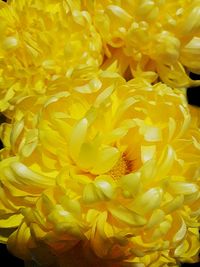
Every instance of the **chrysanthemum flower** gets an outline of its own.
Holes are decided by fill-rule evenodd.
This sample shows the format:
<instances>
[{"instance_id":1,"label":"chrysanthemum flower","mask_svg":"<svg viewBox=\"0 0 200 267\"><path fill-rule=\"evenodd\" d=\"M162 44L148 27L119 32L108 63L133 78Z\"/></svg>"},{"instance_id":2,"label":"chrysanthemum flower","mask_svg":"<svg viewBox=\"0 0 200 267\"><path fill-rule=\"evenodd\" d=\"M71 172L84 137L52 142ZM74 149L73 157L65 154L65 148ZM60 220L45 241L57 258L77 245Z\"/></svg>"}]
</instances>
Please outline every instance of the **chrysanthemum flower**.
<instances>
[{"instance_id":1,"label":"chrysanthemum flower","mask_svg":"<svg viewBox=\"0 0 200 267\"><path fill-rule=\"evenodd\" d=\"M156 80L156 72L164 82L169 85L175 87L183 87L185 86L199 84L199 81L192 81L188 76L185 70L199 73L200 69L199 65L200 57L200 0L182 0L178 1L170 0L152 0L132 1L128 0L118 1L114 0L94 1L89 1L74 1L80 4L72 7L74 8L87 9L92 15L94 24L96 28L100 33L103 41L105 52L108 58L106 66L116 60L118 63L118 70L125 75L130 76L128 66L134 77L143 76L151 80Z\"/></svg>"},{"instance_id":2,"label":"chrysanthemum flower","mask_svg":"<svg viewBox=\"0 0 200 267\"><path fill-rule=\"evenodd\" d=\"M102 60L101 49L101 38L92 25L90 15L85 11L75 11L71 12L64 1L51 1L26 0L14 1L11 0L7 3L0 1L0 81L0 111L7 111L6 115L9 116L9 110L12 110L17 101L22 97L32 95L49 95L64 90L69 84L74 87L82 86L90 81L89 87L84 89L94 90L100 85L96 79L96 73Z\"/></svg>"},{"instance_id":3,"label":"chrysanthemum flower","mask_svg":"<svg viewBox=\"0 0 200 267\"><path fill-rule=\"evenodd\" d=\"M13 253L27 261L33 260L43 265L54 266L131 266L178 266L179 262L194 262L198 260L199 240L199 213L200 195L199 186L200 170L199 166L200 156L200 132L193 122L184 96L175 92L162 83L152 85L141 79L132 80L126 83L121 77L103 72L101 78L101 87L98 92L88 94L63 92L51 97L43 104L38 103L39 113L32 115L24 114L25 122L21 126L11 129L12 141L11 147L15 149L14 156L4 159L0 164L1 181L0 194L0 229L1 242L6 242Z\"/></svg>"},{"instance_id":4,"label":"chrysanthemum flower","mask_svg":"<svg viewBox=\"0 0 200 267\"><path fill-rule=\"evenodd\" d=\"M198 107L193 106L189 105L189 110L190 108L191 115L194 125L194 127L200 128L200 108Z\"/></svg>"}]
</instances>

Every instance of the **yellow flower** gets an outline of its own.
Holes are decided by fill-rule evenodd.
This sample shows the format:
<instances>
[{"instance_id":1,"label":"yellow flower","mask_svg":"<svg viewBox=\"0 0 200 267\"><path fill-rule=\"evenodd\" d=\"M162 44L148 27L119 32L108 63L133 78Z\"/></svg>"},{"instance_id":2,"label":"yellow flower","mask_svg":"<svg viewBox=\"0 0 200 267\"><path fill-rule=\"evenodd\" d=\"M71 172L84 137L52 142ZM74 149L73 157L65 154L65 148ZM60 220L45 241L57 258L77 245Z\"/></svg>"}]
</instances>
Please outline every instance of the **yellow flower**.
<instances>
[{"instance_id":1,"label":"yellow flower","mask_svg":"<svg viewBox=\"0 0 200 267\"><path fill-rule=\"evenodd\" d=\"M45 94L50 95L60 91L66 90L66 87L79 87L90 81L90 89L95 91L99 84L95 77L99 66L102 60L101 49L101 38L92 25L90 15L85 11L78 11L71 12L64 3L64 1L46 1L30 0L12 1L12 0L7 3L0 1L0 33L1 37L0 42L0 111L5 113L7 116L12 117L12 110L19 99L25 96L36 95L41 96Z\"/></svg>"},{"instance_id":2,"label":"yellow flower","mask_svg":"<svg viewBox=\"0 0 200 267\"><path fill-rule=\"evenodd\" d=\"M48 266L96 266L156 266L178 266L178 263L188 261L193 262L198 261L199 239L198 231L200 210L199 211L200 197L199 185L200 177L200 131L192 121L185 97L161 83L153 85L142 79L137 79L126 82L117 74L102 72L99 78L101 85L99 91L88 94L77 91L59 93L49 98L44 103L38 103L38 112L34 114L33 110L23 111L22 124L18 127L11 127L11 146L13 157L6 158L0 162L1 183L0 192L0 232L1 242L7 242L9 249L16 255L28 261L32 260ZM22 100L24 108L27 100L30 105L30 97Z\"/></svg>"},{"instance_id":3,"label":"yellow flower","mask_svg":"<svg viewBox=\"0 0 200 267\"><path fill-rule=\"evenodd\" d=\"M189 105L189 107L191 114L192 119L194 124L194 129L195 127L200 128L200 108L196 106Z\"/></svg>"},{"instance_id":4,"label":"yellow flower","mask_svg":"<svg viewBox=\"0 0 200 267\"><path fill-rule=\"evenodd\" d=\"M200 81L192 81L188 76L187 71L191 71L199 73L200 69L199 65L200 57L200 0L182 0L178 1L170 0L153 0L131 1L127 0L121 1L112 0L96 1L85 1L74 1L80 4L71 8L88 9L93 18L93 22L96 28L100 33L103 41L104 49L108 59L105 63L106 66L114 61L118 61L118 70L124 75L129 77L131 70L133 77L144 76L152 81L156 79L156 73L167 84L173 87L184 87L190 85L199 85Z\"/></svg>"}]
</instances>

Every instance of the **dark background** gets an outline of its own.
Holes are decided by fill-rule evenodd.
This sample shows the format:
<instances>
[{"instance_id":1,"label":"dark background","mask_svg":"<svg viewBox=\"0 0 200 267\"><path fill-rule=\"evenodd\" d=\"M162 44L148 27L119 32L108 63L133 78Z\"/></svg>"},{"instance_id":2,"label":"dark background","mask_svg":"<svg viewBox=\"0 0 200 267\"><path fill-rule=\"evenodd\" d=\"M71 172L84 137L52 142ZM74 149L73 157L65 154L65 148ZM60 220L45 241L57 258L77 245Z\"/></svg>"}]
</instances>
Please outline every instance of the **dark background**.
<instances>
[{"instance_id":1,"label":"dark background","mask_svg":"<svg viewBox=\"0 0 200 267\"><path fill-rule=\"evenodd\" d=\"M8 252L5 245L4 244L0 244L0 266L3 267L24 267L24 265L23 261L15 257ZM188 102L188 103L192 105L199 106L200 108L200 87L196 88L188 88L187 92ZM197 264L183 264L182 267L186 267L188 266L195 267L200 266L200 264L196 263ZM200 79L200 76L195 74L190 74L191 78L195 80L198 79ZM6 3L6 0L2 0L5 1Z\"/></svg>"},{"instance_id":2,"label":"dark background","mask_svg":"<svg viewBox=\"0 0 200 267\"><path fill-rule=\"evenodd\" d=\"M192 105L199 106L200 108L200 85L199 87L193 88L188 88L187 91L188 103ZM196 80L200 80L200 75L195 74L191 73L190 75L191 79ZM199 63L200 65L200 62Z\"/></svg>"},{"instance_id":3,"label":"dark background","mask_svg":"<svg viewBox=\"0 0 200 267\"><path fill-rule=\"evenodd\" d=\"M0 266L3 267L24 267L24 265L23 261L15 257L8 252L5 245L0 244ZM200 264L196 263L194 264L184 264L180 266L182 267L196 267L200 266ZM82 266L78 266L76 267L80 267Z\"/></svg>"}]
</instances>

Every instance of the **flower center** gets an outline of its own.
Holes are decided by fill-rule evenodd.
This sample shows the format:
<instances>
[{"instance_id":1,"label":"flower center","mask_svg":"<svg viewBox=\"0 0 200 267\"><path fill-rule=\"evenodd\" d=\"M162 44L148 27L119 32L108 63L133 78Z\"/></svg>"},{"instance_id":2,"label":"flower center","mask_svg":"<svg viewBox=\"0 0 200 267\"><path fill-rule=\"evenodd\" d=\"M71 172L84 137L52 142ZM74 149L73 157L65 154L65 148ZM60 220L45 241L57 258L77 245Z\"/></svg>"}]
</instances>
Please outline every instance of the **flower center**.
<instances>
[{"instance_id":1,"label":"flower center","mask_svg":"<svg viewBox=\"0 0 200 267\"><path fill-rule=\"evenodd\" d=\"M132 172L133 168L133 162L131 160L127 159L127 158L126 154L123 154L116 164L108 173L109 175L115 179L117 179L131 172Z\"/></svg>"}]
</instances>

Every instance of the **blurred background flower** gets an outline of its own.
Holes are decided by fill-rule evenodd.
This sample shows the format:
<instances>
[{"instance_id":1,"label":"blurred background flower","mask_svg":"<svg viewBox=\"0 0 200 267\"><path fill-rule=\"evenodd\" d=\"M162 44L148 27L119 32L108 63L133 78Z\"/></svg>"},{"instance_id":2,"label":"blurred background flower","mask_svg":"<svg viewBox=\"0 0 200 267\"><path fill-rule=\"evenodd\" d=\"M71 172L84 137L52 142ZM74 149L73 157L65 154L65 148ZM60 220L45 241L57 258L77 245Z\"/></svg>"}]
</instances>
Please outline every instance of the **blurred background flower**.
<instances>
[{"instance_id":1,"label":"blurred background flower","mask_svg":"<svg viewBox=\"0 0 200 267\"><path fill-rule=\"evenodd\" d=\"M101 40L99 35L92 25L90 15L85 11L77 11L72 13L62 1L37 1L23 0L21 1L9 1L8 4L0 1L0 33L1 37L0 44L0 71L1 75L0 82L0 111L12 118L13 113L12 110L19 99L26 96L35 95L41 96L45 94L50 95L60 91L66 90L66 86L69 88L72 83L74 87L82 86L90 80L90 89L95 90L98 85L98 80L95 79L98 68L102 61L101 48Z\"/></svg>"},{"instance_id":2,"label":"blurred background flower","mask_svg":"<svg viewBox=\"0 0 200 267\"><path fill-rule=\"evenodd\" d=\"M135 77L142 76L152 81L156 80L157 76L168 85L175 87L181 87L195 85L199 85L199 81L192 81L189 77L187 72L192 71L199 74L200 49L199 45L200 41L200 0L179 1L169 0L146 0L134 1L126 0L122 1L110 0L103 1L75 1L80 4L72 6L70 1L66 1L71 8L87 9L92 16L93 22L96 28L102 37L104 50L106 57L104 63L105 67L115 61L117 64L117 70L126 77L134 76Z\"/></svg>"}]
</instances>

